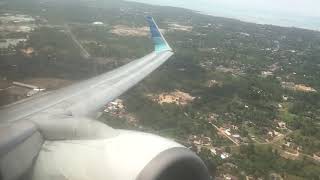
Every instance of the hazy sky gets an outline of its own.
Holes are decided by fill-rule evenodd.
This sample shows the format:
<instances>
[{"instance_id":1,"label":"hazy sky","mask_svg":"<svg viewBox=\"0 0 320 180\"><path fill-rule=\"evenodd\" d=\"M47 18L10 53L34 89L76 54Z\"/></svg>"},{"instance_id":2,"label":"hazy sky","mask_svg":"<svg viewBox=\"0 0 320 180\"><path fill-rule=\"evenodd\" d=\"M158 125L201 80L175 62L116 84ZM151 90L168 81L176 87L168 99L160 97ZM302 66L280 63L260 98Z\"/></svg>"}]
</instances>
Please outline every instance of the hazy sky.
<instances>
[{"instance_id":1,"label":"hazy sky","mask_svg":"<svg viewBox=\"0 0 320 180\"><path fill-rule=\"evenodd\" d=\"M320 30L320 0L131 0L135 1L154 4L161 5L181 7L195 10L200 11L204 13L219 16L229 17L236 18L242 20L265 24L272 24L286 26L292 26L301 27Z\"/></svg>"},{"instance_id":2,"label":"hazy sky","mask_svg":"<svg viewBox=\"0 0 320 180\"><path fill-rule=\"evenodd\" d=\"M293 14L297 14L305 16L316 16L320 17L320 11L318 10L320 5L320 1L318 0L206 0L206 2L210 4L214 4L216 2L235 7L237 7L245 9L247 8L259 10L264 10L282 12Z\"/></svg>"}]
</instances>

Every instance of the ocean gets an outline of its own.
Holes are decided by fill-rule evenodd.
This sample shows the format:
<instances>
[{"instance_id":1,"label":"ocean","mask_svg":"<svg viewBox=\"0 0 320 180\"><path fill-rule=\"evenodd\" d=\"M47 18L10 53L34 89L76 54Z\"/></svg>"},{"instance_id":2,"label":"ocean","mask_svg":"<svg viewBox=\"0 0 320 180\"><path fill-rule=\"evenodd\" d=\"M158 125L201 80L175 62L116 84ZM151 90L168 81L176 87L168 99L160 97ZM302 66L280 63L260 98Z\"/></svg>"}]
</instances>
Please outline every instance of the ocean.
<instances>
[{"instance_id":1,"label":"ocean","mask_svg":"<svg viewBox=\"0 0 320 180\"><path fill-rule=\"evenodd\" d=\"M294 27L320 31L320 18L318 17L304 16L297 13L297 14L278 11L266 10L261 11L248 6L248 10L243 7L240 8L236 6L229 4L229 5L222 3L217 2L217 3L208 2L208 0L198 0L196 4L195 1L187 0L128 0L132 1L149 4L165 6L180 7L196 11L200 13L214 16L231 18L236 19L243 21L261 24L269 24L278 26L289 27Z\"/></svg>"}]
</instances>

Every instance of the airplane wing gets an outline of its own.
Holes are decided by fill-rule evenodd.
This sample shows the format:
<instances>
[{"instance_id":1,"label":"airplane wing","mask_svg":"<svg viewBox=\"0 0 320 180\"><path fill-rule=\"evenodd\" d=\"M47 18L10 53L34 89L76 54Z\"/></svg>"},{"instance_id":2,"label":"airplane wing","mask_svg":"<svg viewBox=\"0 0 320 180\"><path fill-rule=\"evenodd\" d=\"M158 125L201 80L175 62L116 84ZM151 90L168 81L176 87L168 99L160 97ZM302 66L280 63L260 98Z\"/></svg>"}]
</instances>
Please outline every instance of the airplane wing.
<instances>
[{"instance_id":1,"label":"airplane wing","mask_svg":"<svg viewBox=\"0 0 320 180\"><path fill-rule=\"evenodd\" d=\"M23 178L39 180L52 179L73 179L77 180L92 179L103 179L118 180L135 179L139 180L164 178L193 179L208 179L208 172L200 158L186 148L176 143L154 135L138 132L114 129L108 126L90 118L90 114L97 111L107 103L113 100L139 82L162 64L173 55L172 50L163 36L152 17L147 17L151 33L151 37L154 42L155 50L149 54L112 71L60 90L34 98L29 99L5 107L0 110L0 179L7 180Z\"/></svg>"}]
</instances>

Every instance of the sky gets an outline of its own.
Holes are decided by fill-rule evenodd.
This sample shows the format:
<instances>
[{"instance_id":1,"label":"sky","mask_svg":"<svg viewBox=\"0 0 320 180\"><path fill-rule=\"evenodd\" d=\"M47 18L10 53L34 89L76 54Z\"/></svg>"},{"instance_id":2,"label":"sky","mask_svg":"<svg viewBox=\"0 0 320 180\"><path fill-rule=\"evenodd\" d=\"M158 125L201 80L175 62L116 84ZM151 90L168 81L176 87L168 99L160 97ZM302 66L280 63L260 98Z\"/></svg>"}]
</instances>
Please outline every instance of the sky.
<instances>
[{"instance_id":1,"label":"sky","mask_svg":"<svg viewBox=\"0 0 320 180\"><path fill-rule=\"evenodd\" d=\"M181 7L198 11L202 13L216 16L229 17L239 19L245 21L253 22L263 24L270 24L284 26L291 26L304 28L316 30L320 30L320 0L130 0L134 1L158 5Z\"/></svg>"}]
</instances>

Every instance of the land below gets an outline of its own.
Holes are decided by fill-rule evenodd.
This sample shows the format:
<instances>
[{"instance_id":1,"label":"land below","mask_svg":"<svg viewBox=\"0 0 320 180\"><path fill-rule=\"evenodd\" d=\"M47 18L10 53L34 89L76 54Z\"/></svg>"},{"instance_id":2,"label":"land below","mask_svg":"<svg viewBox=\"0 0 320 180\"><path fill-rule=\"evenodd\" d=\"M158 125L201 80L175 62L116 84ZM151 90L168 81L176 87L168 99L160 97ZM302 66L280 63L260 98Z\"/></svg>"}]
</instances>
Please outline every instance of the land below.
<instances>
[{"instance_id":1,"label":"land below","mask_svg":"<svg viewBox=\"0 0 320 180\"><path fill-rule=\"evenodd\" d=\"M17 101L35 97L92 77L113 69L151 52L153 47L144 17L149 14L154 17L169 43L175 51L175 55L162 66L143 81L113 102L107 104L99 120L115 128L131 129L154 133L174 140L184 145L200 155L207 165L211 174L217 179L320 179L320 32L299 29L247 23L231 19L203 15L184 9L146 5L138 3L117 1L51 1L32 0L26 1L11 0L0 3L0 105L4 106Z\"/></svg>"}]
</instances>

